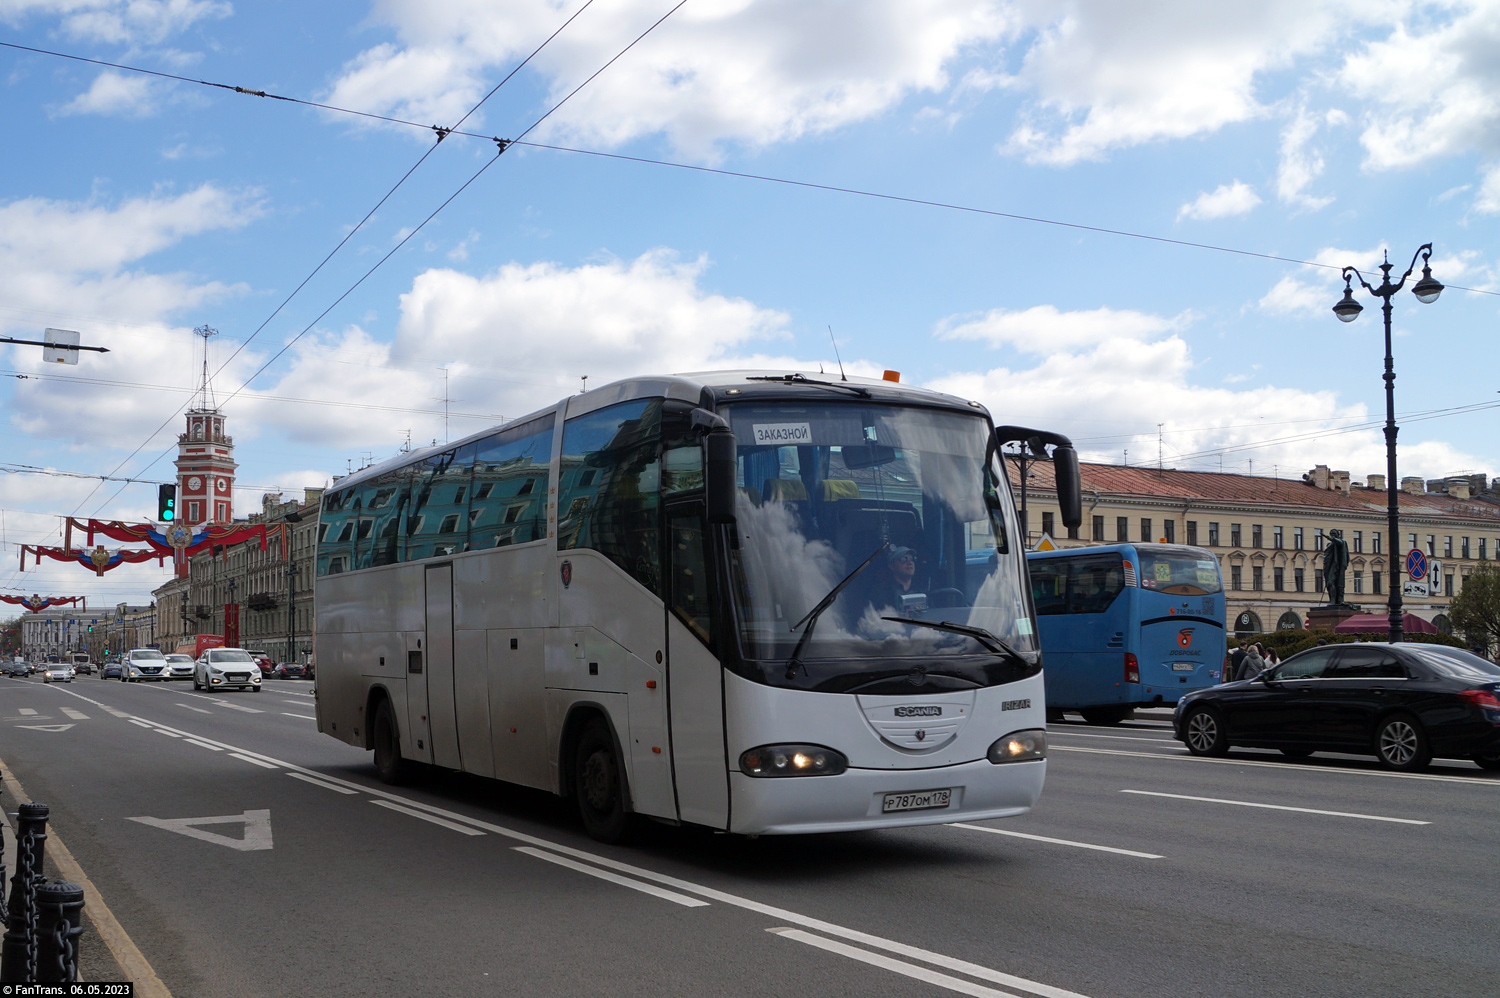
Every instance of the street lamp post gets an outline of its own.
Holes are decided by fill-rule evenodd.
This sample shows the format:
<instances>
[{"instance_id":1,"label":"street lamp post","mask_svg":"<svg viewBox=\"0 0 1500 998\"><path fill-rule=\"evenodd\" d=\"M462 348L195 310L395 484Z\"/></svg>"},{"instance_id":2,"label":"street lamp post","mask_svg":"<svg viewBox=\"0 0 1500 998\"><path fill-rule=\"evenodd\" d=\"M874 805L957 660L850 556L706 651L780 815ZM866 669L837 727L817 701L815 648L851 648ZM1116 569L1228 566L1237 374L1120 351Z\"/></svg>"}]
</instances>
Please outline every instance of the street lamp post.
<instances>
[{"instance_id":1,"label":"street lamp post","mask_svg":"<svg viewBox=\"0 0 1500 998\"><path fill-rule=\"evenodd\" d=\"M1431 303L1438 298L1444 286L1432 277L1430 267L1432 243L1420 247L1401 279L1392 285L1390 278L1392 268L1387 253L1381 266L1382 280L1379 287L1372 287L1355 267L1344 267L1342 273L1346 283L1345 295L1332 309L1342 322L1352 322L1363 310L1352 294L1352 278L1358 278L1363 288L1383 301L1385 348L1385 367L1386 423L1384 432L1386 441L1390 578L1388 601L1390 643L1399 643L1403 638L1400 540L1396 443L1398 431L1394 413L1394 375L1392 349L1392 299L1411 275L1420 256L1423 263L1422 276L1411 289L1420 302Z\"/></svg>"},{"instance_id":2,"label":"street lamp post","mask_svg":"<svg viewBox=\"0 0 1500 998\"><path fill-rule=\"evenodd\" d=\"M295 563L289 561L286 571L287 583L287 656L285 661L292 662L296 661L294 641L294 625L296 569Z\"/></svg>"}]
</instances>

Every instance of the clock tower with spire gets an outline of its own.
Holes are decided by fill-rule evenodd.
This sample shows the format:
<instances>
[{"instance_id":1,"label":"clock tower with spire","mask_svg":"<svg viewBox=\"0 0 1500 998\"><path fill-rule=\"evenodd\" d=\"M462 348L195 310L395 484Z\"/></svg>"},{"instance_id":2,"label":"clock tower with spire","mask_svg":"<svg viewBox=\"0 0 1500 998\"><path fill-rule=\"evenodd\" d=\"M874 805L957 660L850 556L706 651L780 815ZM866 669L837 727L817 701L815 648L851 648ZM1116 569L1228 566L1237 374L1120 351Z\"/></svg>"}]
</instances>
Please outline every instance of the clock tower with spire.
<instances>
[{"instance_id":1,"label":"clock tower with spire","mask_svg":"<svg viewBox=\"0 0 1500 998\"><path fill-rule=\"evenodd\" d=\"M233 439L224 432L225 417L218 407L211 388L208 366L209 339L218 332L205 324L194 331L203 341L203 361L201 382L193 403L186 413L186 429L179 436L176 464L178 485L177 510L179 522L196 531L206 526L229 525L233 519L233 497L236 463L233 458Z\"/></svg>"}]
</instances>

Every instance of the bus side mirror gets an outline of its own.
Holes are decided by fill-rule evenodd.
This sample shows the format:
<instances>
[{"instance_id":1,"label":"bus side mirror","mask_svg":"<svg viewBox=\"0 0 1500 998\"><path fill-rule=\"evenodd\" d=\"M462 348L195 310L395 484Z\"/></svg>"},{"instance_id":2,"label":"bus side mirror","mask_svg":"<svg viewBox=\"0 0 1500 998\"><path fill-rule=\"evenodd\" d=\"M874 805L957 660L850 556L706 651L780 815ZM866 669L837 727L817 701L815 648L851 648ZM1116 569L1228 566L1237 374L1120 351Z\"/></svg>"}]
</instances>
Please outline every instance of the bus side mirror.
<instances>
[{"instance_id":1,"label":"bus side mirror","mask_svg":"<svg viewBox=\"0 0 1500 998\"><path fill-rule=\"evenodd\" d=\"M731 523L735 520L737 466L736 437L726 424L711 429L704 436L704 450L705 506L709 522L717 524Z\"/></svg>"},{"instance_id":2,"label":"bus side mirror","mask_svg":"<svg viewBox=\"0 0 1500 998\"><path fill-rule=\"evenodd\" d=\"M1075 449L1071 446L1058 445L1053 450L1054 475L1062 520L1067 529L1078 529L1082 523L1081 484L1078 457Z\"/></svg>"}]
</instances>

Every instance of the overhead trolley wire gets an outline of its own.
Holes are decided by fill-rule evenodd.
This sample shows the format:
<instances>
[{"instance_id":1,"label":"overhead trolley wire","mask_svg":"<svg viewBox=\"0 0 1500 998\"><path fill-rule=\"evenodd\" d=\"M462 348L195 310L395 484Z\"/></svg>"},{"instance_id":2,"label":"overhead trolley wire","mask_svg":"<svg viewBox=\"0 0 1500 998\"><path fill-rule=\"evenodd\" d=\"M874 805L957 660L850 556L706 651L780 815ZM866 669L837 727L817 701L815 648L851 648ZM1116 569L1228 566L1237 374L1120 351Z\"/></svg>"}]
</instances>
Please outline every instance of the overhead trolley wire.
<instances>
[{"instance_id":1,"label":"overhead trolley wire","mask_svg":"<svg viewBox=\"0 0 1500 998\"><path fill-rule=\"evenodd\" d=\"M1076 222L841 186L645 157L543 143L522 141L522 136L509 140L457 128L445 129L406 119L311 101L217 82L207 81L0 41L0 46L165 78L313 107L324 110L379 120L388 123L509 145L513 143L533 148L789 186L1065 228L1314 268L1342 271L1340 266L1249 250ZM1500 292L1450 284L1447 289L1500 297Z\"/></svg>"}]
</instances>

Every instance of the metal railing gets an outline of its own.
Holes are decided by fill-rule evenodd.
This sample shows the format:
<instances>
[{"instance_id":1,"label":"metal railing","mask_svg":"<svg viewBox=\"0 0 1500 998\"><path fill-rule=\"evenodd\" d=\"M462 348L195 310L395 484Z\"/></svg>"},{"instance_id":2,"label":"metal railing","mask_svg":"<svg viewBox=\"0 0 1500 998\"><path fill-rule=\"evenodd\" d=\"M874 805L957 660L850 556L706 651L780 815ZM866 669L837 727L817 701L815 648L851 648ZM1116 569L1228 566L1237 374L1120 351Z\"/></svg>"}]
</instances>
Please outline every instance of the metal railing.
<instances>
[{"instance_id":1,"label":"metal railing","mask_svg":"<svg viewBox=\"0 0 1500 998\"><path fill-rule=\"evenodd\" d=\"M34 802L20 805L18 813L16 865L8 901L0 895L0 917L7 925L0 948L0 983L74 983L78 977L78 940L82 930L83 890L78 885L58 880L49 880L42 875L49 806ZM0 861L0 888L3 888L5 868Z\"/></svg>"}]
</instances>

